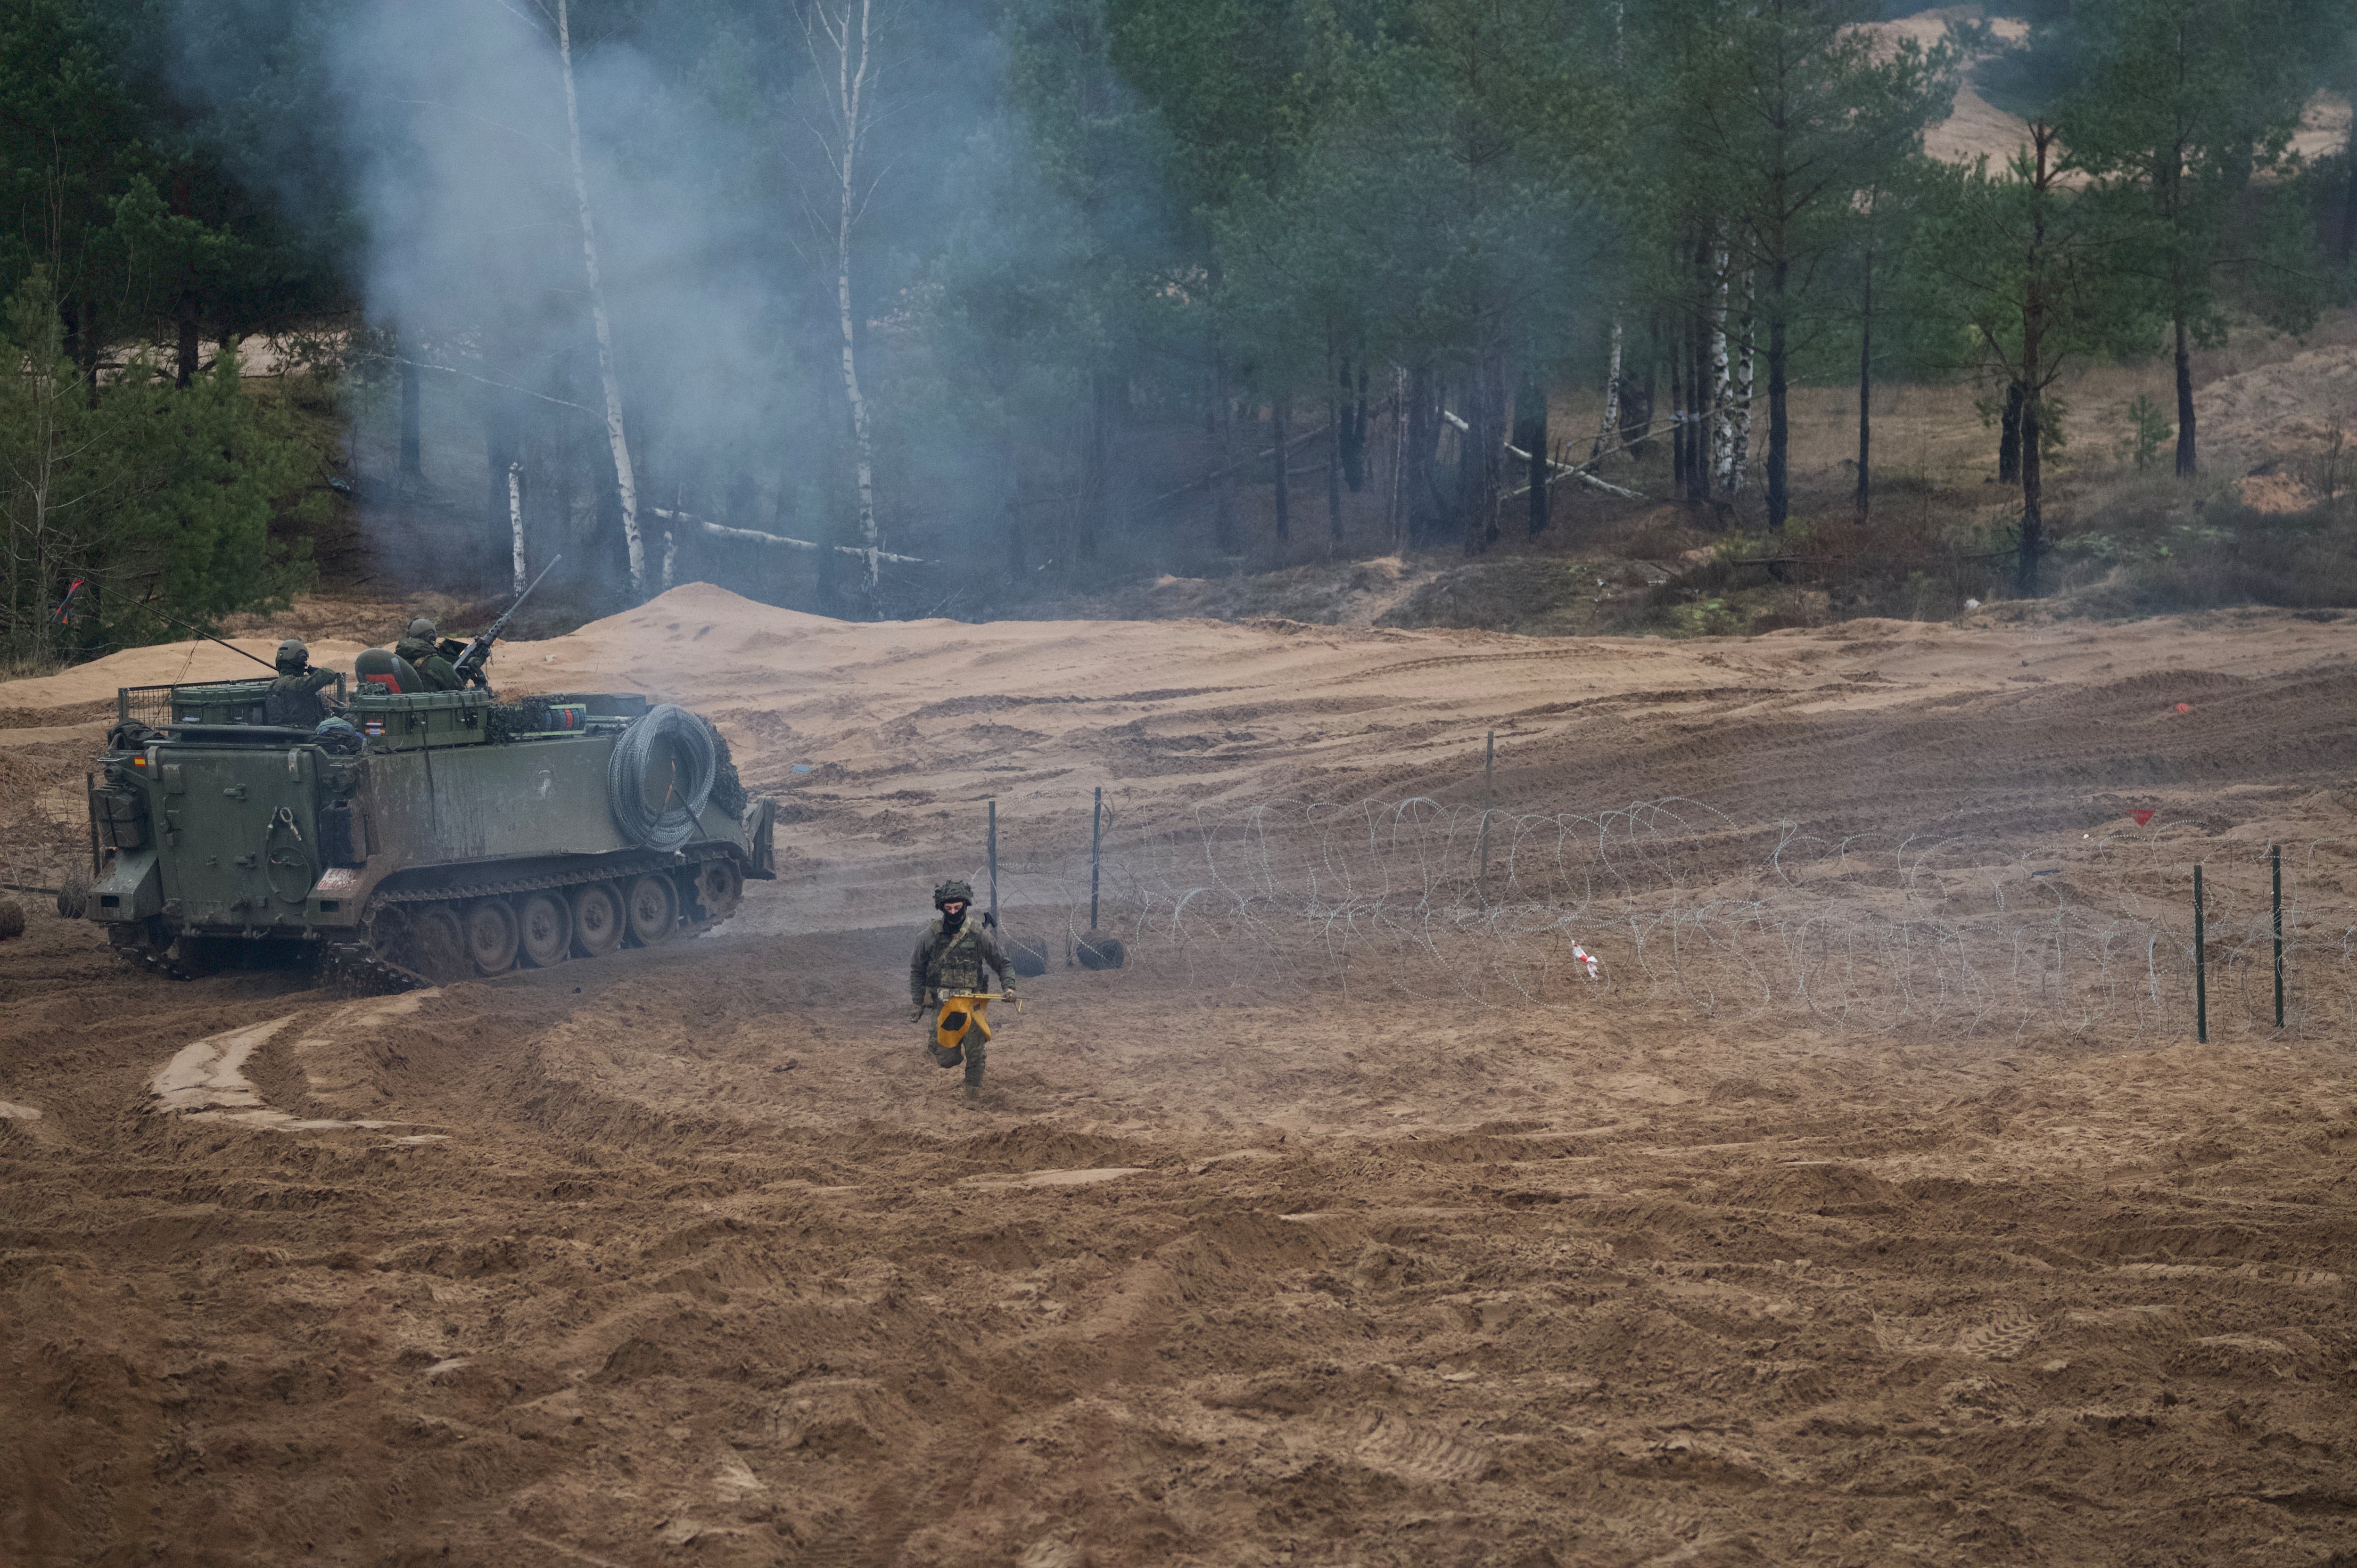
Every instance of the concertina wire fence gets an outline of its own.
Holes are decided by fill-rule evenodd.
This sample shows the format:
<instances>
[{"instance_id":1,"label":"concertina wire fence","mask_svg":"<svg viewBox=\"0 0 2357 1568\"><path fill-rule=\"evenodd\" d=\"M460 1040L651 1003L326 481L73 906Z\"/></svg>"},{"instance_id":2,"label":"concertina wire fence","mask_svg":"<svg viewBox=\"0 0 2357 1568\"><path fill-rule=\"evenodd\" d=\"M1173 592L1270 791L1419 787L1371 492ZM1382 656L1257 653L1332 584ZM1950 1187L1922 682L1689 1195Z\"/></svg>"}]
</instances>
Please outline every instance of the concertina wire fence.
<instances>
[{"instance_id":1,"label":"concertina wire fence","mask_svg":"<svg viewBox=\"0 0 2357 1568\"><path fill-rule=\"evenodd\" d=\"M1210 990L1292 993L1306 984L1480 1004L1589 1010L1634 994L1719 1019L1782 1016L1798 1025L1878 1031L2059 1031L2116 1038L2193 1038L2195 1026L2192 866L2206 869L2208 1012L2212 1038L2274 1030L2275 970L2267 847L2166 822L2081 841L2054 861L2024 860L1984 836L1870 835L1817 839L1791 824L1744 826L1700 801L1669 798L1593 813L1512 811L1418 799L1340 803L1285 800L1141 831L1109 821L1095 875L1099 935L1121 938L1131 964L1179 974ZM2286 1025L2310 1032L2346 1024L2357 989L2357 910L2340 896L2338 872L2357 857L2357 844L2322 839L2283 846ZM1086 811L1074 847L1045 843L1051 830L1035 821L1001 837L998 889L1012 937L1043 942L1059 963L1088 938L1092 873Z\"/></svg>"}]
</instances>

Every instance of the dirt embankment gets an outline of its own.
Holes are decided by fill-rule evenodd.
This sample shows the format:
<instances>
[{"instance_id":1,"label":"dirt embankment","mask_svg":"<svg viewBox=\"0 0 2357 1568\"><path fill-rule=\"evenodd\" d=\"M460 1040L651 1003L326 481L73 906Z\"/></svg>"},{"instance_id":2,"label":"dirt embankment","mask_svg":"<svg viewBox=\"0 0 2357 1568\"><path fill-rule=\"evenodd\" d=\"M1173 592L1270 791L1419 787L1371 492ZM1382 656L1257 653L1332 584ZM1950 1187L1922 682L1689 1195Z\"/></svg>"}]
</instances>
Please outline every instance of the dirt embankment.
<instances>
[{"instance_id":1,"label":"dirt embankment","mask_svg":"<svg viewBox=\"0 0 2357 1568\"><path fill-rule=\"evenodd\" d=\"M845 627L690 588L570 638L501 650L510 689L640 687L717 714L752 782L790 800L796 879L755 889L739 921L698 942L394 999L348 999L274 972L177 983L130 971L46 912L0 952L0 1552L27 1563L1468 1563L2322 1561L2357 1551L2345 1450L2357 1403L2347 1305L2357 1134L2344 1042L2233 1022L2210 1047L2041 1026L1876 1033L1603 983L1550 1011L1385 987L1243 984L1204 952L1103 974L1054 967L993 1048L990 1093L971 1112L918 1052L901 987L912 886L978 849L982 797L1000 799L1013 843L1081 833L1098 781L1134 826L1286 795L1476 794L1482 731L1501 732L1500 800L1519 809L1682 794L1714 801L1741 832L1964 835L2033 867L2062 865L2129 806L2158 805L2220 854L2346 825L2351 629L2262 614L2112 628L1859 626L1740 642L1610 643L1203 623ZM83 726L123 674L100 668L0 692L0 708Z\"/></svg>"},{"instance_id":2,"label":"dirt embankment","mask_svg":"<svg viewBox=\"0 0 2357 1568\"><path fill-rule=\"evenodd\" d=\"M2311 721L2315 704L2334 703L2357 643L2343 622L2270 611L2114 626L1866 621L1748 639L1529 639L1471 631L1400 631L1279 622L843 622L756 604L708 585L690 585L563 638L500 645L491 673L508 693L638 689L716 718L750 787L787 802L782 837L813 898L787 918L834 928L897 918L924 866L981 850L985 799L997 798L1008 854L1045 854L1084 844L1092 790L1102 783L1125 831L1240 812L1269 799L1475 798L1486 731L1499 733L1498 801L1519 809L1587 810L1674 794L1705 800L1749 819L1932 829L1955 817L1994 822L2036 800L2041 811L2116 789L2206 784L2218 770L2357 768L2357 753ZM0 706L27 727L0 731L0 765L11 769L14 840L60 856L81 840L79 784L116 685L233 676L243 660L210 644L141 649L54 677L0 687ZM348 661L357 646L326 644L317 658Z\"/></svg>"}]
</instances>

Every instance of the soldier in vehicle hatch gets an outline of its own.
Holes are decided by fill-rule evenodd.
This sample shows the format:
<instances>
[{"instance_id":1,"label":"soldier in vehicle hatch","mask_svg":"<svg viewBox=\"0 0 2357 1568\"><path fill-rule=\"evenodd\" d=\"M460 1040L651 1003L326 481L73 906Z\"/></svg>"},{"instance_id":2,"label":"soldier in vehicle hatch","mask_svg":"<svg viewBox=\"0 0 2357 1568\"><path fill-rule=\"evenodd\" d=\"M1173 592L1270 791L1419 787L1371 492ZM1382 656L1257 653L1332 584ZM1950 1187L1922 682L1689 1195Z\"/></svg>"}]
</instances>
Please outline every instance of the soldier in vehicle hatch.
<instances>
[{"instance_id":1,"label":"soldier in vehicle hatch","mask_svg":"<svg viewBox=\"0 0 2357 1568\"><path fill-rule=\"evenodd\" d=\"M264 698L264 721L271 725L311 729L330 716L328 703L319 693L337 681L336 672L309 669L307 646L295 638L281 642L274 661L278 675Z\"/></svg>"},{"instance_id":2,"label":"soldier in vehicle hatch","mask_svg":"<svg viewBox=\"0 0 2357 1568\"><path fill-rule=\"evenodd\" d=\"M968 920L973 897L972 887L963 880L942 881L934 889L934 903L941 915L922 930L910 966L911 1002L926 1023L926 1047L936 1064L945 1069L958 1065L963 1052L965 1097L971 1101L978 1097L987 1055L979 1030L970 1031L957 1049L944 1049L936 1041L934 1016L943 998L956 994L986 993L984 968L996 972L1004 997L1015 998L1014 973L997 933L981 919Z\"/></svg>"},{"instance_id":3,"label":"soldier in vehicle hatch","mask_svg":"<svg viewBox=\"0 0 2357 1568\"><path fill-rule=\"evenodd\" d=\"M418 617L409 623L406 635L393 651L414 668L428 691L457 691L465 684L439 640L437 625L431 618Z\"/></svg>"}]
</instances>

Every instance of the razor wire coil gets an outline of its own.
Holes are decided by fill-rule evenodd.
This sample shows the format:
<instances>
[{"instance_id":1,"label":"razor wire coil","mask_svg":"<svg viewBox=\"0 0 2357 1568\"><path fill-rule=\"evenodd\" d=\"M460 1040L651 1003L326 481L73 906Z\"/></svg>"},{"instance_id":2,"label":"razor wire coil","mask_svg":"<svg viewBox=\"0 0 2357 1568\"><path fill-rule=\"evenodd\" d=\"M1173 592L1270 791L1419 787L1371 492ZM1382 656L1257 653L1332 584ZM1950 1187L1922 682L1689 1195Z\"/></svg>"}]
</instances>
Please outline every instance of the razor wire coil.
<instances>
[{"instance_id":1,"label":"razor wire coil","mask_svg":"<svg viewBox=\"0 0 2357 1568\"><path fill-rule=\"evenodd\" d=\"M656 705L625 729L616 742L608 770L608 801L618 828L630 843L651 850L678 849L695 834L697 820L710 799L718 771L718 752L713 731L702 718L674 704Z\"/></svg>"},{"instance_id":2,"label":"razor wire coil","mask_svg":"<svg viewBox=\"0 0 2357 1568\"><path fill-rule=\"evenodd\" d=\"M1476 1004L1593 1011L1608 997L1663 999L1716 1020L1783 1018L1824 1030L2059 1031L2100 1037L2190 1035L2192 993L2189 851L2207 855L2213 889L2207 928L2212 1015L2272 1028L2272 933L2262 848L2242 876L2239 846L2147 833L2110 835L2051 866L1990 835L1923 832L1817 837L1792 822L1744 824L1702 801L1669 798L1593 812L1486 811L1420 796L1398 800L1271 800L1225 812L1206 809L1153 827L1126 826L1100 865L1102 930L1124 939L1133 964L1179 966L1200 983L1285 994L1307 982ZM2287 876L2287 1025L2334 1027L2357 1015L2357 910L2327 909L2325 881L2300 889ZM1068 946L1085 925L1090 868L1084 843L1047 843L1052 827L1002 824L1000 875L1006 904L1062 925ZM1599 961L1593 981L1573 948Z\"/></svg>"}]
</instances>

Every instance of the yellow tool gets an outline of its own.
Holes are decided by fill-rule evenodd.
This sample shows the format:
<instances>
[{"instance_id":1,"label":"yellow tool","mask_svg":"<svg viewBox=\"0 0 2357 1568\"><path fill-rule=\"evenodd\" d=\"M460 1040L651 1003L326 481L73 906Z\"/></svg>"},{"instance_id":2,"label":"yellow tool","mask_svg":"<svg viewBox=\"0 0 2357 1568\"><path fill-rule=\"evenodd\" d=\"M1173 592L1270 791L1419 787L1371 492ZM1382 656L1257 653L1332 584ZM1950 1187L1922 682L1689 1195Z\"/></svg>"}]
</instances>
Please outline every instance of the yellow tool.
<instances>
[{"instance_id":1,"label":"yellow tool","mask_svg":"<svg viewBox=\"0 0 2357 1568\"><path fill-rule=\"evenodd\" d=\"M986 1044L994 1036L986 1019L986 1010L990 1002L1002 998L995 993L952 993L942 998L936 1024L936 1043L943 1051L959 1051L968 1032L979 1030L980 1041ZM1017 998L1018 1015L1021 1004Z\"/></svg>"}]
</instances>

